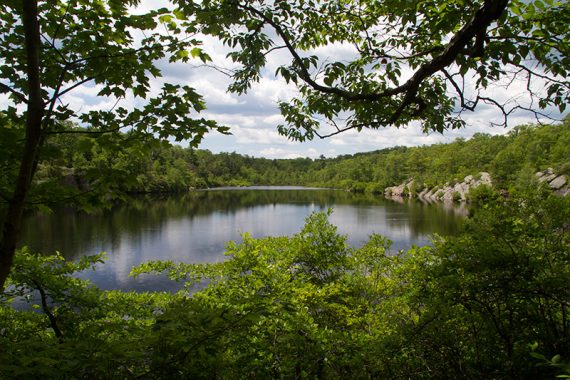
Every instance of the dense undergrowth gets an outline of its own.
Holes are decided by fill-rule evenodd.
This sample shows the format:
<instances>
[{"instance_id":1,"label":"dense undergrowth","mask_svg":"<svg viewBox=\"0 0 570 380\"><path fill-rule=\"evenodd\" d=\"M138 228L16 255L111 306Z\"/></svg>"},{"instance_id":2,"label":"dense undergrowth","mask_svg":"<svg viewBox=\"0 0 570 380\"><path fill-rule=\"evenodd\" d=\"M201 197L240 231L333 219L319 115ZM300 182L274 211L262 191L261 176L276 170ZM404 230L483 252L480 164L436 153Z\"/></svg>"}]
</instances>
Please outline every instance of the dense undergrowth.
<instances>
[{"instance_id":1,"label":"dense undergrowth","mask_svg":"<svg viewBox=\"0 0 570 380\"><path fill-rule=\"evenodd\" d=\"M488 379L548 378L570 375L569 327L568 308L570 301L570 199L536 193L504 200L498 198L478 208L459 237L435 237L433 247L416 247L392 256L386 253L391 242L376 234L361 248L350 247L323 213L311 214L302 230L294 236L255 239L245 235L242 242L227 244L228 261L212 264L150 262L132 270L134 275L166 272L173 280L186 282L186 290L176 293L132 293L100 290L72 276L75 271L88 269L104 258L97 256L70 263L57 256L43 256L20 250L0 311L0 378L95 378L99 379L134 378L218 378L225 379L248 378L383 378L390 379L443 378ZM26 298L31 308L17 310L9 304L15 295ZM193 284L206 280L210 283L201 291L192 291Z\"/></svg>"}]
</instances>

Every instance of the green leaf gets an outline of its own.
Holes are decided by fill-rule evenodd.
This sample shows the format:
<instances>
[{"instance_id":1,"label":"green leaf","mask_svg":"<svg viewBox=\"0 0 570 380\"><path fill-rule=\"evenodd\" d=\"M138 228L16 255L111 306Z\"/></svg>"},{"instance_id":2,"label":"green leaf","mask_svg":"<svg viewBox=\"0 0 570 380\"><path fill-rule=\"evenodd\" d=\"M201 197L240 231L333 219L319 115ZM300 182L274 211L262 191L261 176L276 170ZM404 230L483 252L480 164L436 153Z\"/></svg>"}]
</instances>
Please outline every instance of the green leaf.
<instances>
[{"instance_id":1,"label":"green leaf","mask_svg":"<svg viewBox=\"0 0 570 380\"><path fill-rule=\"evenodd\" d=\"M201 56L203 53L202 49L197 47L195 47L191 50L190 54L191 53L192 58L196 58Z\"/></svg>"}]
</instances>

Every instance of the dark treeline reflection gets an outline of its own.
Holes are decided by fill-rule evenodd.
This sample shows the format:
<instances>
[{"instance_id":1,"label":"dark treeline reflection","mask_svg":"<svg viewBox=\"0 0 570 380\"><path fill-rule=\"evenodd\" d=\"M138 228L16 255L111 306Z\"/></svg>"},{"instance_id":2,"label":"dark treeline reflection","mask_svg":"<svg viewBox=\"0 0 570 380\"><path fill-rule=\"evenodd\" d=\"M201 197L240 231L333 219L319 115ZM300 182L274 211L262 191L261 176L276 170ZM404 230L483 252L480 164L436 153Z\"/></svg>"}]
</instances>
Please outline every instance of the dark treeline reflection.
<instances>
[{"instance_id":1,"label":"dark treeline reflection","mask_svg":"<svg viewBox=\"0 0 570 380\"><path fill-rule=\"evenodd\" d=\"M427 244L431 235L435 233L444 235L455 234L465 210L457 206L429 205L414 201L400 203L373 196L359 195L337 190L285 188L275 189L258 188L191 192L181 196L147 196L135 198L126 204L118 205L110 209L91 214L63 207L50 214L36 214L27 217L24 226L22 244L42 253L60 252L66 257L72 259L104 251L108 254L107 263L96 272L84 275L103 288L138 289L170 289L171 285L163 279L147 278L135 280L127 277L131 267L145 261L158 259L193 262L214 262L224 259L223 252L228 240L239 240L242 233L249 232L253 237L288 235L298 232L304 222L304 218L314 211L325 211L329 208L335 209L330 221L338 227L340 232L348 235L350 244L358 246L365 242L371 233L380 233L394 241L394 249L403 249L415 244Z\"/></svg>"}]
</instances>

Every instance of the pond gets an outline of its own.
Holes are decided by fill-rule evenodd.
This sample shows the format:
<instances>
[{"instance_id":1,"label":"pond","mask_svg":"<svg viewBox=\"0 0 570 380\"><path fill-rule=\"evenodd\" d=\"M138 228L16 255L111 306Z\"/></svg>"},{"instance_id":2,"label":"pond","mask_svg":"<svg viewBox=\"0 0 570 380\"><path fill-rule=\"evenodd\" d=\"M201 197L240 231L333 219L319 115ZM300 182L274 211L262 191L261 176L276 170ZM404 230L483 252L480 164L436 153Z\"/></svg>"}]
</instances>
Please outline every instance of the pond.
<instances>
[{"instance_id":1,"label":"pond","mask_svg":"<svg viewBox=\"0 0 570 380\"><path fill-rule=\"evenodd\" d=\"M128 276L132 267L146 261L159 259L188 262L217 262L225 259L224 248L228 241L241 241L241 234L246 232L255 237L291 235L300 231L306 217L313 212L334 209L330 221L337 226L340 233L348 235L348 243L360 247L372 233L382 234L393 241L393 250L405 249L413 245L427 245L432 234L451 235L456 233L466 213L465 207L437 204L425 204L415 201L399 202L368 195L354 194L339 190L334 190L288 187L254 187L250 188L230 188L190 192L182 196L154 197L142 197L99 213L89 214L69 208L60 208L49 214L27 215L24 224L22 242L34 251L49 253L58 251L67 258L71 259L106 251L106 263L93 272L89 271L81 275L103 289L143 290L173 290L177 286L164 277L144 276L136 280Z\"/></svg>"}]
</instances>

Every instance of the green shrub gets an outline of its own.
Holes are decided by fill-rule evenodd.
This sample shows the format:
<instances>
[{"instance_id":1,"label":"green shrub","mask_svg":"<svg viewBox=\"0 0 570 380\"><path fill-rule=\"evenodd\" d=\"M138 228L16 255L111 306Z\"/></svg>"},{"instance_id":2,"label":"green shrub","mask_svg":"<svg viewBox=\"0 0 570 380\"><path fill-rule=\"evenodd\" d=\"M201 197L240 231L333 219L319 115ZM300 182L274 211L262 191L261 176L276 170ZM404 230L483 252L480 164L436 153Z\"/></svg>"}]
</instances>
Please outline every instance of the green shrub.
<instances>
[{"instance_id":1,"label":"green shrub","mask_svg":"<svg viewBox=\"0 0 570 380\"><path fill-rule=\"evenodd\" d=\"M496 199L499 197L499 193L491 186L484 184L482 184L474 188L471 188L467 194L467 200L474 203L483 203L491 201Z\"/></svg>"},{"instance_id":2,"label":"green shrub","mask_svg":"<svg viewBox=\"0 0 570 380\"><path fill-rule=\"evenodd\" d=\"M462 197L460 193L456 191L454 193L453 191L452 198L454 202L458 202L462 200Z\"/></svg>"},{"instance_id":3,"label":"green shrub","mask_svg":"<svg viewBox=\"0 0 570 380\"><path fill-rule=\"evenodd\" d=\"M0 310L0 377L5 378L239 378L437 378L552 378L567 373L570 354L566 309L570 298L570 235L567 224L570 219L570 199L553 197L548 192L491 201L477 208L459 236L435 239L433 247L418 247L390 255L390 241L376 234L361 248L351 248L323 212L310 215L298 235L255 239L244 234L242 243L228 243L226 261L210 264L150 262L133 269L133 274L165 273L173 280L186 282L188 288L207 279L209 285L198 292L162 293L131 293L99 290L73 276L74 271L88 269L101 261L101 256L86 258L77 263L65 262L60 256L46 257L20 250ZM30 296L39 291L41 298L27 297L33 310L15 310L8 303L13 296Z\"/></svg>"}]
</instances>

